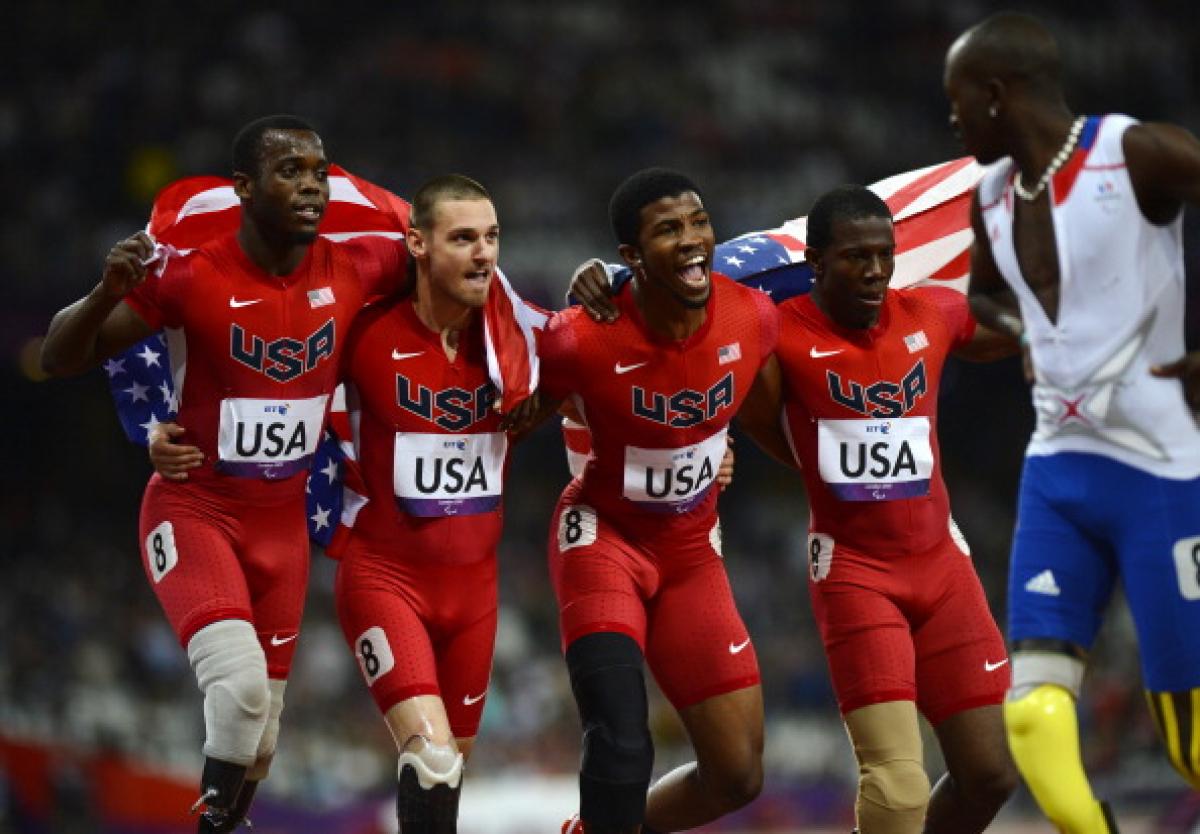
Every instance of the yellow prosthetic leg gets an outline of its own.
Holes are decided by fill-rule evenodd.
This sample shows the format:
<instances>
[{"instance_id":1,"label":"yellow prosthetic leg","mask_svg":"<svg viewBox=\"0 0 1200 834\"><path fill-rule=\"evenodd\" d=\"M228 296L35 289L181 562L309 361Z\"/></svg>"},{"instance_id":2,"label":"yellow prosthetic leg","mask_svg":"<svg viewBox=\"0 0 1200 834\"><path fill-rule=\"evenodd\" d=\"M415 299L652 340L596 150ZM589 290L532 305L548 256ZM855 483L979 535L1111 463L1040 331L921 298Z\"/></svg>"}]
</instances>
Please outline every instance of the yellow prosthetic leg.
<instances>
[{"instance_id":1,"label":"yellow prosthetic leg","mask_svg":"<svg viewBox=\"0 0 1200 834\"><path fill-rule=\"evenodd\" d=\"M1094 796L1082 765L1074 694L1058 684L1041 684L1017 698L1013 691L1004 706L1005 725L1011 751L1017 766L1043 812L1062 834L1115 834L1116 829L1107 810Z\"/></svg>"}]
</instances>

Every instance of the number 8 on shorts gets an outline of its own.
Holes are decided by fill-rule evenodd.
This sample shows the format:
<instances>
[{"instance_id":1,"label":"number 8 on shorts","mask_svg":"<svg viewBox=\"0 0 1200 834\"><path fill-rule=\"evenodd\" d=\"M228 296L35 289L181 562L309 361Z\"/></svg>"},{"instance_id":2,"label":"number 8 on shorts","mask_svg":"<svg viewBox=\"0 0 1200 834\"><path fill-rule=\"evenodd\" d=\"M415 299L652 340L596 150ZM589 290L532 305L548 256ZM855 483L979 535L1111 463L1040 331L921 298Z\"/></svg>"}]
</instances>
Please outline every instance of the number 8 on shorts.
<instances>
[{"instance_id":1,"label":"number 8 on shorts","mask_svg":"<svg viewBox=\"0 0 1200 834\"><path fill-rule=\"evenodd\" d=\"M164 521L150 532L145 541L145 554L154 583L158 584L170 570L174 568L179 560L175 544L172 522Z\"/></svg>"},{"instance_id":2,"label":"number 8 on shorts","mask_svg":"<svg viewBox=\"0 0 1200 834\"><path fill-rule=\"evenodd\" d=\"M595 510L588 505L569 505L564 507L559 517L557 537L558 549L560 553L573 548L595 544L597 525Z\"/></svg>"}]
</instances>

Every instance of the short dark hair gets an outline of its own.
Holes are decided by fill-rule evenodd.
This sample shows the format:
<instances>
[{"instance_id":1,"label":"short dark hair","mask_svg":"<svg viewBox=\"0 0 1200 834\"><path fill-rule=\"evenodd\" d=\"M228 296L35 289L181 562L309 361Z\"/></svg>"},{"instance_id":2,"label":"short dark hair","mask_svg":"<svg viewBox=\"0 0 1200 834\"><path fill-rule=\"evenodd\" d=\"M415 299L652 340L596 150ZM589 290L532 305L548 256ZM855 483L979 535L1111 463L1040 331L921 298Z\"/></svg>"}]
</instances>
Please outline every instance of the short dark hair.
<instances>
[{"instance_id":1,"label":"short dark hair","mask_svg":"<svg viewBox=\"0 0 1200 834\"><path fill-rule=\"evenodd\" d=\"M640 211L647 205L661 198L677 196L690 191L700 194L700 190L690 178L680 172L666 168L656 167L642 170L632 175L619 185L612 195L609 206L610 223L619 244L636 245L640 228Z\"/></svg>"},{"instance_id":2,"label":"short dark hair","mask_svg":"<svg viewBox=\"0 0 1200 834\"><path fill-rule=\"evenodd\" d=\"M491 201L491 196L482 184L473 179L460 174L446 174L431 179L418 188L412 202L410 221L411 226L427 231L432 227L436 205L444 200L470 200L481 199Z\"/></svg>"},{"instance_id":3,"label":"short dark hair","mask_svg":"<svg viewBox=\"0 0 1200 834\"><path fill-rule=\"evenodd\" d=\"M968 50L962 62L979 78L995 77L1023 81L1037 94L1054 97L1061 96L1061 60L1058 46L1053 34L1038 18L1023 13L1007 11L995 13L967 31Z\"/></svg>"},{"instance_id":4,"label":"short dark hair","mask_svg":"<svg viewBox=\"0 0 1200 834\"><path fill-rule=\"evenodd\" d=\"M298 130L316 133L315 128L308 122L298 117L284 114L277 114L259 118L243 126L235 136L232 146L232 168L234 172L246 174L252 177L258 177L262 160L263 136L273 130Z\"/></svg>"},{"instance_id":5,"label":"short dark hair","mask_svg":"<svg viewBox=\"0 0 1200 834\"><path fill-rule=\"evenodd\" d=\"M820 196L813 205L807 220L806 244L821 250L832 242L832 230L835 222L842 219L877 218L893 219L891 211L881 198L865 186L854 184L844 184L836 187Z\"/></svg>"}]
</instances>

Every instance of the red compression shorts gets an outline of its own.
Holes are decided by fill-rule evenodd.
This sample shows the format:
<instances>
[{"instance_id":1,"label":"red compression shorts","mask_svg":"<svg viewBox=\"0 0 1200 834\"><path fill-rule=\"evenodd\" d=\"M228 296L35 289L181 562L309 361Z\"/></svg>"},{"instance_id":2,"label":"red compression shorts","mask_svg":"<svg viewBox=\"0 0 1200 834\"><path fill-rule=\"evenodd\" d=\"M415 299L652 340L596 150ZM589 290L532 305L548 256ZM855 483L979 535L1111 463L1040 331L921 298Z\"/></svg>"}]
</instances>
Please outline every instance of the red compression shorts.
<instances>
[{"instance_id":1,"label":"red compression shorts","mask_svg":"<svg viewBox=\"0 0 1200 834\"><path fill-rule=\"evenodd\" d=\"M868 705L895 700L912 700L933 725L965 709L1002 703L1011 677L1004 641L990 611L970 558L950 537L928 552L873 558L835 546L827 576L817 581L810 575L810 593L842 714Z\"/></svg>"},{"instance_id":2,"label":"red compression shorts","mask_svg":"<svg viewBox=\"0 0 1200 834\"><path fill-rule=\"evenodd\" d=\"M637 641L663 693L678 711L707 699L760 683L760 676L754 647L738 612L718 548L719 531L714 524L683 539L673 533L669 541L635 541L622 535L589 507L575 502L574 484L561 497L553 517L549 540L550 570L558 601L563 650L582 635L599 632L625 633Z\"/></svg>"},{"instance_id":3,"label":"red compression shorts","mask_svg":"<svg viewBox=\"0 0 1200 834\"><path fill-rule=\"evenodd\" d=\"M144 493L140 517L140 543L143 566L152 588L184 648L199 629L226 618L247 620L254 626L265 654L269 677L286 680L292 663L304 605L310 558L303 495L286 494L286 500L273 504L220 494L206 489L166 481L156 474L151 478Z\"/></svg>"},{"instance_id":4,"label":"red compression shorts","mask_svg":"<svg viewBox=\"0 0 1200 834\"><path fill-rule=\"evenodd\" d=\"M497 565L494 556L465 564L446 564L407 558L402 542L390 547L386 555L355 537L350 543L338 567L335 593L338 613L345 639L354 653L377 706L384 715L396 704L419 695L437 695L442 698L453 734L458 738L474 737L481 721L491 668L497 621Z\"/></svg>"}]
</instances>

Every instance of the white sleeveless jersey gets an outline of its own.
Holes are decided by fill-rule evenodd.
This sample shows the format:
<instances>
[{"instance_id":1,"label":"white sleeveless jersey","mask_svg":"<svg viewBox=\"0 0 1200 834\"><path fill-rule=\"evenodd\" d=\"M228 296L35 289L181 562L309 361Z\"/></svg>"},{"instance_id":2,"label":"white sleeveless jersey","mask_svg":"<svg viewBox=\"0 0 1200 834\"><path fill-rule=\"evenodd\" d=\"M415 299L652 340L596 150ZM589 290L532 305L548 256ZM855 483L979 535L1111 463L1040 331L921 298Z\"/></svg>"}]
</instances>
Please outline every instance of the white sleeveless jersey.
<instances>
[{"instance_id":1,"label":"white sleeveless jersey","mask_svg":"<svg viewBox=\"0 0 1200 834\"><path fill-rule=\"evenodd\" d=\"M979 187L980 204L996 265L1016 295L1030 342L1036 380L1032 394L1038 422L1026 454L1047 455L1068 451L1100 454L1159 476L1182 479L1200 476L1200 429L1185 402L1180 381L1153 377L1148 368L1183 356L1185 274L1182 255L1182 213L1166 226L1151 225L1140 212L1125 163L1121 137L1135 121L1126 116L1089 117L1072 158L1053 178L1049 187L1060 274L1058 320L1052 323L1019 270L1013 238L1015 165L1009 157L988 166Z\"/></svg>"}]
</instances>

